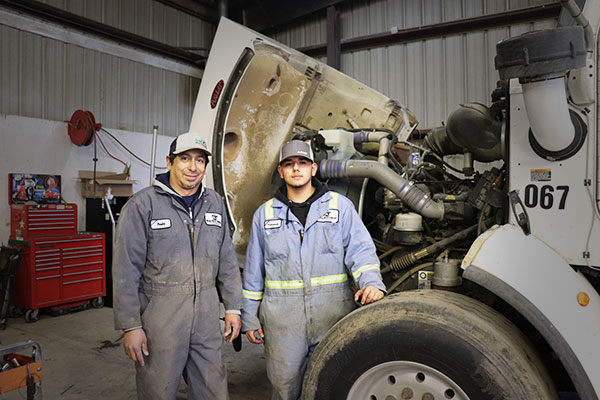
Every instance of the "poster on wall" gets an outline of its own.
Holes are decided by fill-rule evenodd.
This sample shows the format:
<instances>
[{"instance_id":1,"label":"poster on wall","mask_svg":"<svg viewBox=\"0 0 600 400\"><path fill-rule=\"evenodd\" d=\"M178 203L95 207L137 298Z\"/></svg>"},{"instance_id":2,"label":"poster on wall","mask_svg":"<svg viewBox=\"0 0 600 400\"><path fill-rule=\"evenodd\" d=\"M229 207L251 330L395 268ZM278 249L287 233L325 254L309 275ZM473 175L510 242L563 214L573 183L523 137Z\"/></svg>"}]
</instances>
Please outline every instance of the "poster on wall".
<instances>
[{"instance_id":1,"label":"poster on wall","mask_svg":"<svg viewBox=\"0 0 600 400\"><path fill-rule=\"evenodd\" d=\"M8 180L9 186L9 204L18 203L56 204L61 203L61 179L60 175L37 174L21 173L11 173Z\"/></svg>"}]
</instances>

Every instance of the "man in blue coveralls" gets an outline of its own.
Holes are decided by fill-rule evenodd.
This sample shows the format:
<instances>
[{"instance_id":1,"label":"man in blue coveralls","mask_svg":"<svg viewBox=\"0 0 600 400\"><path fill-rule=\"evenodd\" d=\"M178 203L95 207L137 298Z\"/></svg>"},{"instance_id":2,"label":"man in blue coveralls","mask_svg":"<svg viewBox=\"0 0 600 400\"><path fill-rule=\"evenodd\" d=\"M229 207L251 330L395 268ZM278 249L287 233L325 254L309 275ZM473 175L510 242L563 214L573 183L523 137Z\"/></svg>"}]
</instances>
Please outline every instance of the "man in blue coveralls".
<instances>
[{"instance_id":1,"label":"man in blue coveralls","mask_svg":"<svg viewBox=\"0 0 600 400\"><path fill-rule=\"evenodd\" d=\"M384 298L385 287L381 278L379 262L371 237L349 199L330 190L315 178L317 169L310 143L294 139L281 147L278 171L285 184L274 197L260 207L254 214L243 277L244 306L242 312L242 329L252 343L264 343L268 378L273 386L272 400L295 400L300 397L302 382L308 361L315 347L334 324L355 308L355 301L366 305ZM360 290L354 294L349 279L354 280Z\"/></svg>"}]
</instances>

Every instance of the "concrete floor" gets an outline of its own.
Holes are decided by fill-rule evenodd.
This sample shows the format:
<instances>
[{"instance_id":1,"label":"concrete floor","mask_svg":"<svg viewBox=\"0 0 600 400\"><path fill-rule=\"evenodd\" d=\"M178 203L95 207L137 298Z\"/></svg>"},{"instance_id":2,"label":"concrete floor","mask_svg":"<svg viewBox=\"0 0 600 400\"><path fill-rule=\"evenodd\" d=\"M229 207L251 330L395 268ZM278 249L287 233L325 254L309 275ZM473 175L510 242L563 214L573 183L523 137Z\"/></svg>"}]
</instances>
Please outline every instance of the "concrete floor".
<instances>
[{"instance_id":1,"label":"concrete floor","mask_svg":"<svg viewBox=\"0 0 600 400\"><path fill-rule=\"evenodd\" d=\"M101 309L89 309L56 317L42 314L36 323L26 323L22 317L9 319L7 329L0 331L0 345L4 346L27 340L34 340L40 344L44 364L42 386L44 400L92 400L99 399L122 400L136 399L134 366L124 353L121 334L113 329L112 309L106 307ZM234 352L232 345L225 344L224 350L229 376L229 387L231 400L262 400L270 398L270 385L266 377L262 345L252 345L244 336L242 350L238 353ZM20 400L26 398L26 389L22 388L0 396L2 400ZM186 399L185 386L182 382L177 399Z\"/></svg>"}]
</instances>

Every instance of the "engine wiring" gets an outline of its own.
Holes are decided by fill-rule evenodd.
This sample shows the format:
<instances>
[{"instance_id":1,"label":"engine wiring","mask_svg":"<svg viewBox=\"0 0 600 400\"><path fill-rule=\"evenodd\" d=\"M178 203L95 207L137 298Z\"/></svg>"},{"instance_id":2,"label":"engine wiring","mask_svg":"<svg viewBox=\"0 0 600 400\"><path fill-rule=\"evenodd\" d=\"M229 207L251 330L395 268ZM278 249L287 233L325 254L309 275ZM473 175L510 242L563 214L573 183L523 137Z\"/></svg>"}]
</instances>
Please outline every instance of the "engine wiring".
<instances>
[{"instance_id":1,"label":"engine wiring","mask_svg":"<svg viewBox=\"0 0 600 400\"><path fill-rule=\"evenodd\" d=\"M433 156L445 166L450 169L458 173L462 173L464 172L460 170L450 164L437 154L422 146L406 141L399 141L398 143L404 144L418 149L424 152L425 153L430 154Z\"/></svg>"},{"instance_id":2,"label":"engine wiring","mask_svg":"<svg viewBox=\"0 0 600 400\"><path fill-rule=\"evenodd\" d=\"M433 266L433 262L427 262L418 265L409 270L402 275L389 287L385 290L389 293L388 294L393 292L398 286L412 275L422 269Z\"/></svg>"},{"instance_id":3,"label":"engine wiring","mask_svg":"<svg viewBox=\"0 0 600 400\"><path fill-rule=\"evenodd\" d=\"M406 171L404 167L396 158L393 154L392 150L394 146L398 141L398 137L395 135L393 135L393 138L388 150L388 159L392 164L392 168L396 170L399 174L403 175L407 172Z\"/></svg>"},{"instance_id":4,"label":"engine wiring","mask_svg":"<svg viewBox=\"0 0 600 400\"><path fill-rule=\"evenodd\" d=\"M478 229L477 234L478 236L482 233L489 229L485 223L485 219L489 217L492 210L492 208L490 204L486 202L484 206L481 210L479 214L478 221ZM503 177L506 171L505 164L500 169L498 174L494 180L494 186L498 186L503 181Z\"/></svg>"},{"instance_id":5,"label":"engine wiring","mask_svg":"<svg viewBox=\"0 0 600 400\"><path fill-rule=\"evenodd\" d=\"M422 172L435 181L439 183L439 179L437 179L429 173L428 169L438 171L449 178L453 181L458 181L462 182L462 179L450 173L441 166L437 164L423 161L421 161L415 170L409 175L407 169L395 157L392 152L394 145L398 143L411 147L413 147L423 152L422 159L427 155L431 155L448 168L459 173L463 172L452 166L431 150L419 145L413 143L409 141L399 141L397 136L393 135L393 139L388 151L388 160L392 163L392 168L402 176L408 177L406 179L412 180L414 176ZM443 186L440 182L439 185Z\"/></svg>"}]
</instances>

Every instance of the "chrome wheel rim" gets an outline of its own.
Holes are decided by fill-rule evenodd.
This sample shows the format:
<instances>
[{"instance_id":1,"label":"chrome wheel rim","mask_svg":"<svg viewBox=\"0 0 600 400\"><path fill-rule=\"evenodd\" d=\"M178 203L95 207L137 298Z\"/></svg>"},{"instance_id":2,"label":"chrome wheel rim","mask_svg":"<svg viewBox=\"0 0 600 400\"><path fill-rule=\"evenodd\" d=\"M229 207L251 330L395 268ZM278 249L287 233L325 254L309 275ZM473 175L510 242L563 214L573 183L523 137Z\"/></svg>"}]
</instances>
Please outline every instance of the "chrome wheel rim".
<instances>
[{"instance_id":1,"label":"chrome wheel rim","mask_svg":"<svg viewBox=\"0 0 600 400\"><path fill-rule=\"evenodd\" d=\"M377 365L364 372L355 382L351 388L347 400L469 400L468 396L454 381L444 374L437 370L423 364L407 361L393 361Z\"/></svg>"}]
</instances>

